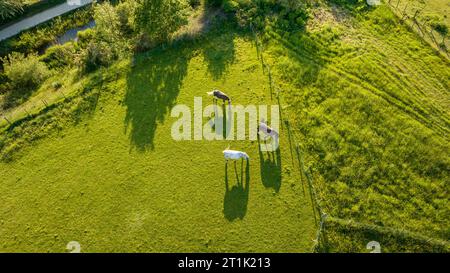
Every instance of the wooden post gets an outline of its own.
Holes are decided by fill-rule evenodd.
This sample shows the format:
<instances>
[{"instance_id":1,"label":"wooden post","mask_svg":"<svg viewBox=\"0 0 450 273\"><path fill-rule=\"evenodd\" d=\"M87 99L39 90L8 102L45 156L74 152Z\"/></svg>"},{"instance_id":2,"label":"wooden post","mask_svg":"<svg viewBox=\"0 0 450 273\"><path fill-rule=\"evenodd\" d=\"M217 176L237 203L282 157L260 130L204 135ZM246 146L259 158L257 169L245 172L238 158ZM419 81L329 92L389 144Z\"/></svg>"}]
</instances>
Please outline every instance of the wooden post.
<instances>
[{"instance_id":1,"label":"wooden post","mask_svg":"<svg viewBox=\"0 0 450 273\"><path fill-rule=\"evenodd\" d=\"M12 124L6 117L5 115L4 118L10 125Z\"/></svg>"}]
</instances>

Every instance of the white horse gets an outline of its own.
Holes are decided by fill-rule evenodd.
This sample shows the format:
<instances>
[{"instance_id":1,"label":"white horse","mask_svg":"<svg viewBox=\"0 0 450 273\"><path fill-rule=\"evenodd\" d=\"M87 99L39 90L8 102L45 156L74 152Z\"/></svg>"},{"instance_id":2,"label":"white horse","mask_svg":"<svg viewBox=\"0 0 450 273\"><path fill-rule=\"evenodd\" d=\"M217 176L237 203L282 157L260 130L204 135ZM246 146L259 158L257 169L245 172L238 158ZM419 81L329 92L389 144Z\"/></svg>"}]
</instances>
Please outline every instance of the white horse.
<instances>
[{"instance_id":1,"label":"white horse","mask_svg":"<svg viewBox=\"0 0 450 273\"><path fill-rule=\"evenodd\" d=\"M249 160L249 157L245 152L232 150L227 149L223 151L224 157L226 161L231 160L235 160L244 159Z\"/></svg>"},{"instance_id":2,"label":"white horse","mask_svg":"<svg viewBox=\"0 0 450 273\"><path fill-rule=\"evenodd\" d=\"M262 132L266 136L265 139L269 137L274 138L272 139L277 140L279 136L279 133L275 130L267 125L263 119L259 124L258 131L258 132Z\"/></svg>"}]
</instances>

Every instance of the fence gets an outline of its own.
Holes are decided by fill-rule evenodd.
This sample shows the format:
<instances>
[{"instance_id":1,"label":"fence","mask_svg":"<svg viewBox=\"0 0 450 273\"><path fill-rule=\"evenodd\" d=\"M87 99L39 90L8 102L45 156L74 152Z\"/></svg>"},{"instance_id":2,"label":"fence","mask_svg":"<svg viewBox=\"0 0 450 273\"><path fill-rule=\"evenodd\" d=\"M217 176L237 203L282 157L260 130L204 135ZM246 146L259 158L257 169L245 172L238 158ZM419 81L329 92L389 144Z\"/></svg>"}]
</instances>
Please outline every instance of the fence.
<instances>
[{"instance_id":1,"label":"fence","mask_svg":"<svg viewBox=\"0 0 450 273\"><path fill-rule=\"evenodd\" d=\"M68 98L71 94L65 92L60 88L55 87L53 93L49 95L41 95L32 99L32 102L26 102L11 111L7 111L0 114L0 131L5 130L15 122L22 119L35 115L36 115L51 105L56 104L63 101Z\"/></svg>"},{"instance_id":2,"label":"fence","mask_svg":"<svg viewBox=\"0 0 450 273\"><path fill-rule=\"evenodd\" d=\"M312 174L310 169L306 168L302 149L295 135L291 130L290 123L286 110L282 110L281 99L282 89L275 83L270 65L264 61L263 48L257 33L251 25L250 28L254 36L257 53L261 61L263 72L267 74L270 86L269 89L272 100L274 92L280 109L280 119L285 126L288 132L289 139L293 138L295 145L295 152L298 162L301 179L302 188L304 188L303 180L306 180L313 209L314 218L317 229L316 236L312 250L314 252L328 252L332 251L341 252L361 252L361 246L365 246L369 239L375 239L382 243L385 250L392 252L405 252L409 251L424 252L450 252L450 244L446 241L439 240L405 230L394 228L386 227L370 224L360 223L350 219L342 219L330 216L324 209L313 180ZM336 233L343 230L346 230L344 237ZM342 240L346 237L352 240ZM337 236L333 237L333 231ZM344 243L339 242L340 239Z\"/></svg>"},{"instance_id":3,"label":"fence","mask_svg":"<svg viewBox=\"0 0 450 273\"><path fill-rule=\"evenodd\" d=\"M9 128L14 126L14 124L31 117L37 116L50 108L53 108L61 103L70 101L81 94L85 94L91 89L99 87L101 89L105 83L116 81L121 74L125 73L124 67L121 67L117 69L112 69L100 68L98 72L89 77L83 79L79 81L79 87L66 90L58 84L54 83L47 87L42 87L45 88L53 89L53 92L45 92L45 94L38 94L34 97L30 98L28 101L8 112L0 112L0 132L7 130Z\"/></svg>"},{"instance_id":4,"label":"fence","mask_svg":"<svg viewBox=\"0 0 450 273\"><path fill-rule=\"evenodd\" d=\"M427 42L434 48L444 55L450 58L448 49L449 41L448 30L446 34L440 33L432 26L432 22L425 20L425 18L421 17L425 9L429 4L426 0L424 2L416 0L386 0L386 3L401 20L403 22L413 30L417 33Z\"/></svg>"}]
</instances>

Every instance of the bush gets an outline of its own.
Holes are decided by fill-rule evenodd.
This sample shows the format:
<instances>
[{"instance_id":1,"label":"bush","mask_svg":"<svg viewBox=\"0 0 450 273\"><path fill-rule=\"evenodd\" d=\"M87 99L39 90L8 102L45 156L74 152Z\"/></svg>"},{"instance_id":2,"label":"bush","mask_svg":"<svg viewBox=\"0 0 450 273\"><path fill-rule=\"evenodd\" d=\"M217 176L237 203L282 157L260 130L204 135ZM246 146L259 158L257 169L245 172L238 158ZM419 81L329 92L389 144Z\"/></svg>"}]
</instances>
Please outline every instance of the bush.
<instances>
[{"instance_id":1,"label":"bush","mask_svg":"<svg viewBox=\"0 0 450 273\"><path fill-rule=\"evenodd\" d=\"M75 49L73 43L70 42L63 45L56 45L49 48L46 52L41 58L42 61L45 62L50 69L62 68L63 66L73 65L73 61L75 56Z\"/></svg>"},{"instance_id":2,"label":"bush","mask_svg":"<svg viewBox=\"0 0 450 273\"><path fill-rule=\"evenodd\" d=\"M258 30L261 30L265 28L268 21L276 24L277 28L287 31L294 31L303 29L308 18L308 14L306 10L306 4L293 0L284 0L280 1L264 0L257 1L245 0L224 0L222 5L225 12L234 14L238 24L244 27L248 27L250 26Z\"/></svg>"},{"instance_id":3,"label":"bush","mask_svg":"<svg viewBox=\"0 0 450 273\"><path fill-rule=\"evenodd\" d=\"M40 61L36 54L31 54L26 57L20 53L14 52L9 54L7 58L3 58L4 68L5 74L9 79L11 84L15 91L28 90L38 87L49 75L48 69L44 63Z\"/></svg>"},{"instance_id":4,"label":"bush","mask_svg":"<svg viewBox=\"0 0 450 273\"><path fill-rule=\"evenodd\" d=\"M87 29L83 31L79 31L77 34L77 42L80 47L85 48L87 47L89 43L93 40L95 35L95 31L92 29Z\"/></svg>"},{"instance_id":5,"label":"bush","mask_svg":"<svg viewBox=\"0 0 450 273\"><path fill-rule=\"evenodd\" d=\"M449 33L449 29L447 25L445 23L441 22L432 22L431 24L432 28L436 31L443 37L443 41L447 37ZM445 43L443 42L442 43L445 45Z\"/></svg>"},{"instance_id":6,"label":"bush","mask_svg":"<svg viewBox=\"0 0 450 273\"><path fill-rule=\"evenodd\" d=\"M104 42L98 41L91 41L86 48L82 53L80 57L80 65L83 72L87 73L91 72L95 70L101 66L109 66L117 57L112 50L110 45Z\"/></svg>"},{"instance_id":7,"label":"bush","mask_svg":"<svg viewBox=\"0 0 450 273\"><path fill-rule=\"evenodd\" d=\"M122 2L116 6L116 11L119 22L120 28L122 32L123 33L127 35L133 35L136 28L135 23L134 17L136 12L137 4L135 1L130 1L126 2Z\"/></svg>"}]
</instances>

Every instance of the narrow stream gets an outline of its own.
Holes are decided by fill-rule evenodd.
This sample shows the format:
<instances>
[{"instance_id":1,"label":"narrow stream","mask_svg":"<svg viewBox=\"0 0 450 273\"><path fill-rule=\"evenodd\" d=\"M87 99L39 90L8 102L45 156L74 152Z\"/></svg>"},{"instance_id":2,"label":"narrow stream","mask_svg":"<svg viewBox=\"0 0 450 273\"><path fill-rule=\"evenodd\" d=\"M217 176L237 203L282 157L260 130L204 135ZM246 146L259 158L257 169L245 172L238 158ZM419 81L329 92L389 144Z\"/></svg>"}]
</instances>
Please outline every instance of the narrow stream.
<instances>
[{"instance_id":1,"label":"narrow stream","mask_svg":"<svg viewBox=\"0 0 450 273\"><path fill-rule=\"evenodd\" d=\"M71 41L77 41L77 36L78 32L95 27L95 21L93 20L87 24L81 27L74 28L67 31L62 35L56 39L56 44L60 44L61 45Z\"/></svg>"},{"instance_id":2,"label":"narrow stream","mask_svg":"<svg viewBox=\"0 0 450 273\"><path fill-rule=\"evenodd\" d=\"M57 37L55 41L48 44L38 51L38 54L41 55L45 54L46 50L51 47L55 45L62 45L71 41L77 41L77 36L79 32L88 29L92 28L96 25L94 19L87 24L83 26L73 28L67 31L63 34L58 37Z\"/></svg>"}]
</instances>

